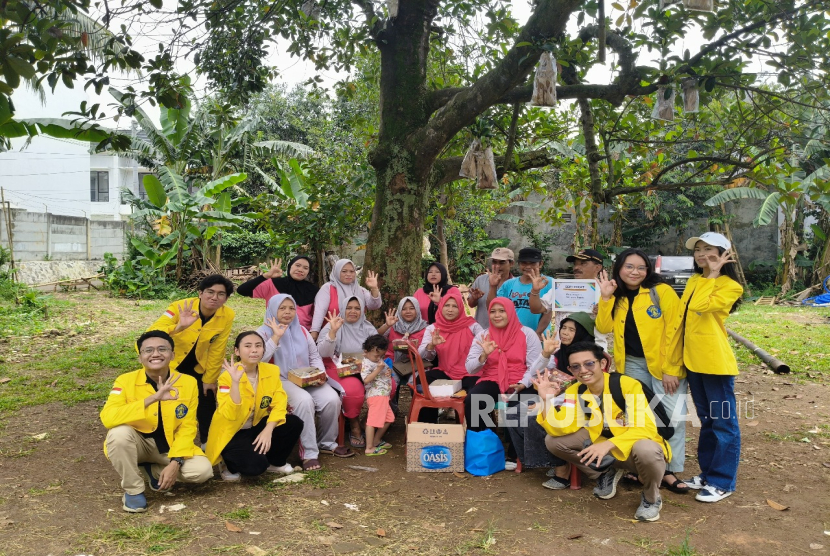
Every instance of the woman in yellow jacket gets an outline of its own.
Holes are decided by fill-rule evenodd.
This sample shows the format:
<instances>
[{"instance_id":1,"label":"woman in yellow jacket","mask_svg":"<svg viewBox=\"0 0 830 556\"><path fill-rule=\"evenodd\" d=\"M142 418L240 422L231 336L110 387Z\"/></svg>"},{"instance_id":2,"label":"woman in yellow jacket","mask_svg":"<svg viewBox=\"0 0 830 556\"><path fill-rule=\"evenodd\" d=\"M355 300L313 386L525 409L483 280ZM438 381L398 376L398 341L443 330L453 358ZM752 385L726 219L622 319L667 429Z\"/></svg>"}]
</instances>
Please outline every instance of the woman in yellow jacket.
<instances>
[{"instance_id":1,"label":"woman in yellow jacket","mask_svg":"<svg viewBox=\"0 0 830 556\"><path fill-rule=\"evenodd\" d=\"M703 502L717 502L734 493L740 454L740 433L734 389L734 380L738 372L736 360L728 341L724 320L739 304L743 290L737 279L737 273L730 255L731 242L721 234L709 232L687 240L685 248L694 250L694 268L697 274L689 279L680 303L681 307L680 327L674 337L671 351L672 357L686 368L690 390L701 425L698 446L698 462L702 472L686 482L690 487L699 490L696 499Z\"/></svg>"},{"instance_id":2,"label":"woman in yellow jacket","mask_svg":"<svg viewBox=\"0 0 830 556\"><path fill-rule=\"evenodd\" d=\"M613 332L615 365L618 372L635 379L655 393L665 408L675 432L669 441L673 456L666 469L662 484L675 493L686 493L691 489L676 476L684 470L686 405L687 380L680 364L671 364L667 355L671 338L679 318L679 299L671 287L661 282L649 258L642 250L632 248L624 251L617 256L610 281L604 271L597 278L601 293L596 322L597 331L604 334Z\"/></svg>"},{"instance_id":3,"label":"woman in yellow jacket","mask_svg":"<svg viewBox=\"0 0 830 556\"><path fill-rule=\"evenodd\" d=\"M221 471L222 478L227 481L238 481L242 475L257 476L267 471L286 474L291 472L292 468L286 461L297 442L303 428L303 421L296 416L287 414L287 396L281 384L279 367L261 362L265 349L263 339L255 330L238 334L234 347L234 355L239 358L239 363L233 364L225 361L223 365L224 371L219 377L218 407L211 424L206 451L206 456L214 466L220 459L224 459L224 467Z\"/></svg>"}]
</instances>

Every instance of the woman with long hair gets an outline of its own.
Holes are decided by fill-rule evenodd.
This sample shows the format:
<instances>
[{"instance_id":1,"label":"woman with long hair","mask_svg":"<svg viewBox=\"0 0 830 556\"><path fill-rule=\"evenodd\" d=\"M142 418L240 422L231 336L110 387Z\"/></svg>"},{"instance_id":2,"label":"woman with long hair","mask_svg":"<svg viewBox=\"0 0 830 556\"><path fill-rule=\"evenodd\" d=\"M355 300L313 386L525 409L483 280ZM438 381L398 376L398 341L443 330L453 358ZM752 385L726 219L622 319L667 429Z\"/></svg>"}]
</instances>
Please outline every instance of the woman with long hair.
<instances>
[{"instance_id":1,"label":"woman with long hair","mask_svg":"<svg viewBox=\"0 0 830 556\"><path fill-rule=\"evenodd\" d=\"M435 322L440 301L452 289L458 289L455 285L449 284L449 276L447 268L442 264L438 262L432 262L427 269L424 278L424 285L413 293L412 297L418 300L421 310L421 317L431 325Z\"/></svg>"},{"instance_id":2,"label":"woman with long hair","mask_svg":"<svg viewBox=\"0 0 830 556\"><path fill-rule=\"evenodd\" d=\"M661 282L648 256L641 249L629 248L618 255L613 266L611 280L603 270L597 278L601 294L596 323L597 332L614 334L614 357L617 372L635 379L656 394L664 407L674 429L674 434L669 441L673 457L666 467L662 484L675 493L687 493L690 487L676 476L684 470L685 454L685 434L687 381L683 369L668 358L669 346L679 315L680 306L678 297L670 286Z\"/></svg>"},{"instance_id":3,"label":"woman with long hair","mask_svg":"<svg viewBox=\"0 0 830 556\"><path fill-rule=\"evenodd\" d=\"M685 481L690 487L699 491L695 499L702 502L717 502L731 495L736 490L736 480L740 456L740 433L734 387L734 381L738 371L736 359L729 343L724 321L738 306L743 293L730 252L731 242L720 233L708 232L686 241L686 248L693 250L695 274L689 279L680 302L681 317L672 345L672 357L686 368L689 386L701 425L697 456L701 471L699 475Z\"/></svg>"}]
</instances>

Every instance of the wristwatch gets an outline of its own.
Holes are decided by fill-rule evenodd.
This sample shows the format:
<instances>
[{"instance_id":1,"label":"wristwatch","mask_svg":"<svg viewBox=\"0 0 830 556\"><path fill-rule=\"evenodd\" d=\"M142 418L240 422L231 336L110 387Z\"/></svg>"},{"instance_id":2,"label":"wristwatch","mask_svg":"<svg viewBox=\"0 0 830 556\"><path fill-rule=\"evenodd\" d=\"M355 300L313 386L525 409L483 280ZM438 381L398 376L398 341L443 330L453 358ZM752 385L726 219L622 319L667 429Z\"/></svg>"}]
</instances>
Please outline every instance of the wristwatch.
<instances>
[{"instance_id":1,"label":"wristwatch","mask_svg":"<svg viewBox=\"0 0 830 556\"><path fill-rule=\"evenodd\" d=\"M178 463L180 467L182 467L184 463L184 458L180 457L174 457L169 459L171 460L169 461L174 461Z\"/></svg>"}]
</instances>

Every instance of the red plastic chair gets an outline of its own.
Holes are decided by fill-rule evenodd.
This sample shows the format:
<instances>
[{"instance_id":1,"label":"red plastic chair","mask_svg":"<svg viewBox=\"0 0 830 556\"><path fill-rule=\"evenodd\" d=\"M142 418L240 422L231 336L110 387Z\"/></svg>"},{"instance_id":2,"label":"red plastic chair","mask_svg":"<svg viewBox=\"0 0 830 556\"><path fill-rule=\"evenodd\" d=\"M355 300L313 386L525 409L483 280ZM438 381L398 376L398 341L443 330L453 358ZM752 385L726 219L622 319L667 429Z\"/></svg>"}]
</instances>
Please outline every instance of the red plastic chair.
<instances>
[{"instance_id":1,"label":"red plastic chair","mask_svg":"<svg viewBox=\"0 0 830 556\"><path fill-rule=\"evenodd\" d=\"M435 397L431 395L425 373L423 361L414 345L410 343L408 351L410 359L413 363L413 382L410 386L412 392L412 396L407 423L416 422L422 408L451 408L455 410L459 420L460 424L464 424L464 397ZM419 393L416 388L419 383L423 393Z\"/></svg>"}]
</instances>

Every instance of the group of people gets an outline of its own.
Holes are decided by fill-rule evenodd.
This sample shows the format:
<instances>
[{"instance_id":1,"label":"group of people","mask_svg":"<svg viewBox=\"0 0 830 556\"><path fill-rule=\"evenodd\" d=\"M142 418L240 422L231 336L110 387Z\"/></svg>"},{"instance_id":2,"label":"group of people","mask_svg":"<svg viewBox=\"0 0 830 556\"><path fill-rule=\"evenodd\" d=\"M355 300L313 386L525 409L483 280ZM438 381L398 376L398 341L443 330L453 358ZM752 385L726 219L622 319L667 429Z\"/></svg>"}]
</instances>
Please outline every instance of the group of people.
<instances>
[{"instance_id":1,"label":"group of people","mask_svg":"<svg viewBox=\"0 0 830 556\"><path fill-rule=\"evenodd\" d=\"M235 314L226 304L235 285L221 275L207 276L198 287L198 297L175 302L136 342L142 369L119 376L100 415L108 433L104 450L122 479L124 511L146 511L145 478L153 491L167 491L177 482L201 482L211 478L216 464L224 481L270 472L284 474L293 471L287 459L298 442L303 470L321 469L320 454L351 458L359 448L368 456L383 456L392 446L383 438L395 416L399 375L391 370L409 356L392 345L402 339L413 345L427 366L426 381L459 380L466 394L463 419L469 430L497 429L491 417L494 407L518 420L498 418L507 435L506 467L549 468L544 487L556 490L569 487L572 466L596 482L595 496L612 498L623 475L643 485L637 520L657 521L662 505L660 485L680 494L696 488L698 501L716 502L734 493L740 447L734 391L737 366L722 323L743 295L729 255L730 242L720 234L708 232L685 242L694 255L695 271L681 299L658 276L649 257L639 249L625 249L606 272L600 252L587 248L569 257L575 278L595 281L601 298L591 313L554 311L552 279L541 274L542 252L532 247L518 251L519 276L513 277L514 252L503 247L492 251L490 268L474 281L465 299L440 262L429 265L423 286L385 313L384 324L377 329L366 319L366 310L382 308L377 274L367 270L364 287L358 284L356 267L349 259L338 260L321 289L308 281L312 260L301 255L289 261L285 276L280 261L236 290L241 295L263 299L267 307L261 327L237 335L230 360L225 355ZM683 481L687 389L691 391L701 427L698 448L699 475ZM289 373L310 368L327 373L324 383L301 387L289 380ZM343 361L360 361L360 372L340 377ZM337 443L340 416L348 422L348 445ZM436 422L438 410L422 409L418 421ZM365 424L359 419L365 403L368 407ZM606 351L613 333L613 359Z\"/></svg>"}]
</instances>

